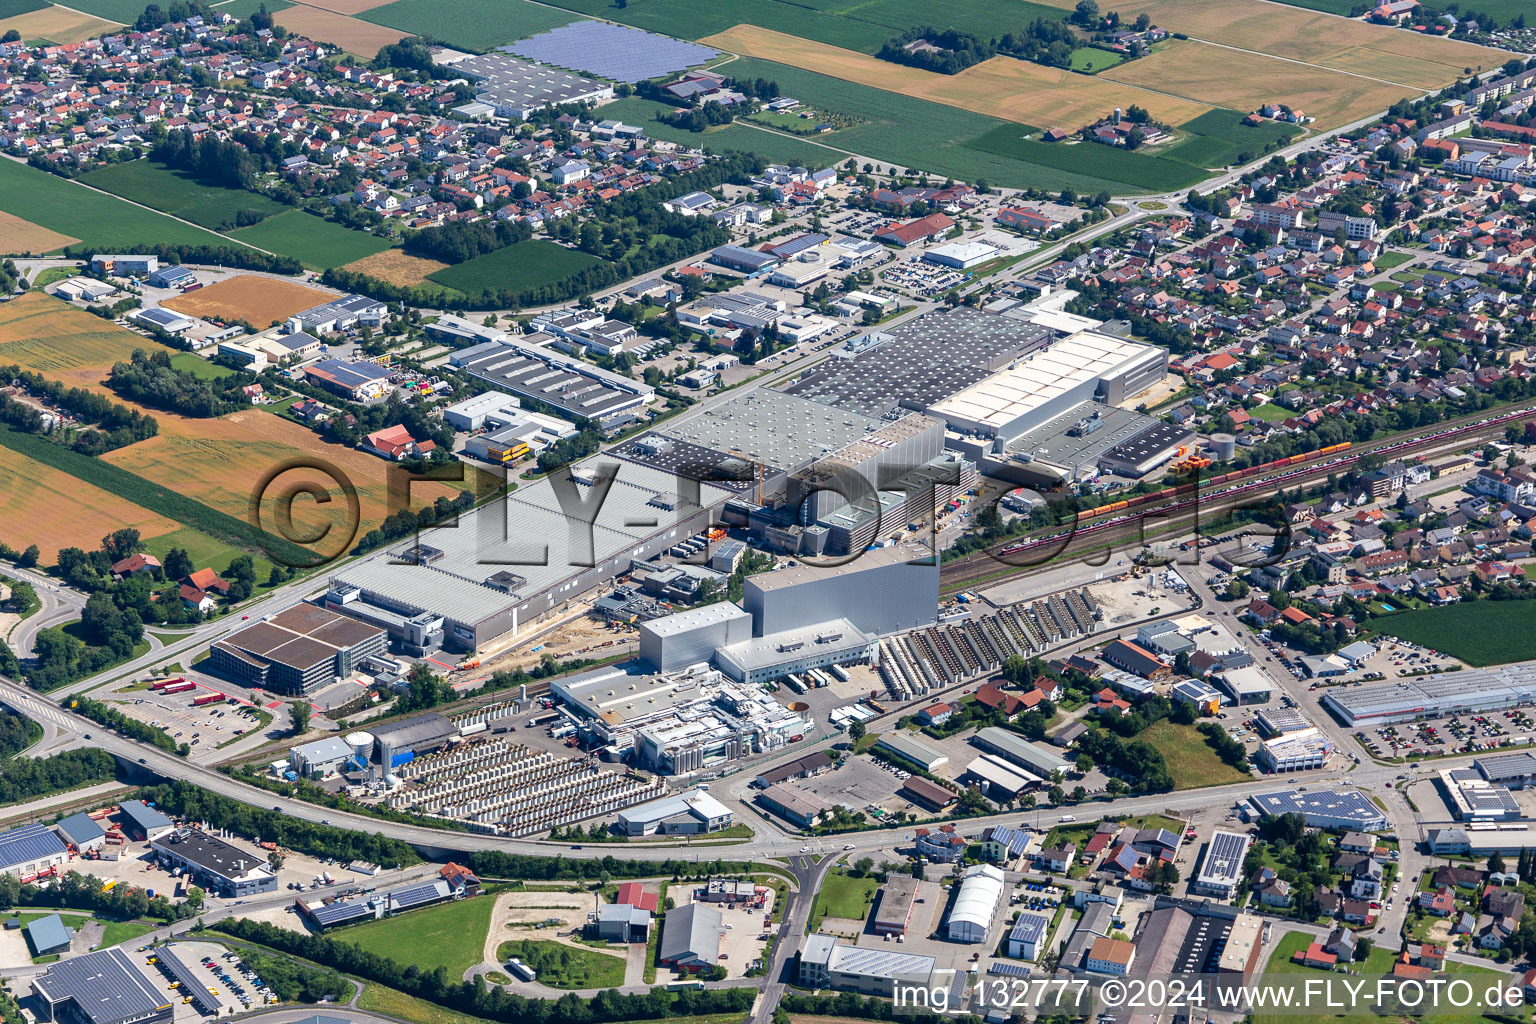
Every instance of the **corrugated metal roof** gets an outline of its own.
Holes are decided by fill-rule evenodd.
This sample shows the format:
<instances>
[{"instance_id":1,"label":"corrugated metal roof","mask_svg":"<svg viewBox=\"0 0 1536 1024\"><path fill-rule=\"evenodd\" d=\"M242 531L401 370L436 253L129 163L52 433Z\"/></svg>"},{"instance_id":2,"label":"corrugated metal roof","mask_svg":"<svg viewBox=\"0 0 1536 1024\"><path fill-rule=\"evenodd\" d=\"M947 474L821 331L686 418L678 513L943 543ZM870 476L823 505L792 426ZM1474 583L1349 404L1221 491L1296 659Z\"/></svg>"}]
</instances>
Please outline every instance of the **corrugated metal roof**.
<instances>
[{"instance_id":1,"label":"corrugated metal roof","mask_svg":"<svg viewBox=\"0 0 1536 1024\"><path fill-rule=\"evenodd\" d=\"M30 824L13 829L0 835L0 868L9 869L51 857L66 854L67 848L63 841L44 824Z\"/></svg>"}]
</instances>

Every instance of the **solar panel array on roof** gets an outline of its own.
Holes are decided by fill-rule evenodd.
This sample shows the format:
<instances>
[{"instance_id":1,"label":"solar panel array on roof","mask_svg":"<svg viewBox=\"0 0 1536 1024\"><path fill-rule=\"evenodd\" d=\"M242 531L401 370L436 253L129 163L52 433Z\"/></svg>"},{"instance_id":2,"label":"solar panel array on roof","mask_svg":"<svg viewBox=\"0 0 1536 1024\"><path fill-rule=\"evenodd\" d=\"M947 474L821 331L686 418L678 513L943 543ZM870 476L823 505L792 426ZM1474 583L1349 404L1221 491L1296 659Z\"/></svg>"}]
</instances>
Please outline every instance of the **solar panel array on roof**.
<instances>
[{"instance_id":1,"label":"solar panel array on roof","mask_svg":"<svg viewBox=\"0 0 1536 1024\"><path fill-rule=\"evenodd\" d=\"M409 886L387 892L390 908L395 911L404 910L432 903L449 897L451 893L446 882L441 880Z\"/></svg>"},{"instance_id":2,"label":"solar panel array on roof","mask_svg":"<svg viewBox=\"0 0 1536 1024\"><path fill-rule=\"evenodd\" d=\"M714 59L720 52L709 47L603 21L583 20L499 48L526 58L631 84L673 73Z\"/></svg>"},{"instance_id":3,"label":"solar panel array on roof","mask_svg":"<svg viewBox=\"0 0 1536 1024\"><path fill-rule=\"evenodd\" d=\"M7 869L67 853L67 848L61 839L47 826L40 824L31 824L12 829L0 835L0 869Z\"/></svg>"},{"instance_id":4,"label":"solar panel array on roof","mask_svg":"<svg viewBox=\"0 0 1536 1024\"><path fill-rule=\"evenodd\" d=\"M169 1019L171 1003L136 967L120 948L114 947L52 964L45 975L33 980L34 989L50 1004L72 1002L78 1011L78 1016L95 1024L126 1024L158 1016Z\"/></svg>"},{"instance_id":5,"label":"solar panel array on roof","mask_svg":"<svg viewBox=\"0 0 1536 1024\"><path fill-rule=\"evenodd\" d=\"M1032 973L1033 968L1019 963L1004 961L993 961L988 968L988 973L1006 977L1026 977Z\"/></svg>"},{"instance_id":6,"label":"solar panel array on roof","mask_svg":"<svg viewBox=\"0 0 1536 1024\"><path fill-rule=\"evenodd\" d=\"M323 928L328 928L351 922L374 917L374 910L363 900L336 902L326 905L309 907L308 914L315 924Z\"/></svg>"}]
</instances>

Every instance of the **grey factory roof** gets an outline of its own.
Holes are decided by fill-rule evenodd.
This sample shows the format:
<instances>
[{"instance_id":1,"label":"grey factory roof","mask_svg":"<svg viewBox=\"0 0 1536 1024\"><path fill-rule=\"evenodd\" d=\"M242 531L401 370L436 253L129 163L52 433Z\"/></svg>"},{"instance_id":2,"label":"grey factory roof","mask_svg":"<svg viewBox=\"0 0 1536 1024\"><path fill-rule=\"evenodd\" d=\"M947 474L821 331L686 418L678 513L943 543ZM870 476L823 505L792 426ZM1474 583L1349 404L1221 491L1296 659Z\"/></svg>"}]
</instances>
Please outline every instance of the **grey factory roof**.
<instances>
[{"instance_id":1,"label":"grey factory roof","mask_svg":"<svg viewBox=\"0 0 1536 1024\"><path fill-rule=\"evenodd\" d=\"M936 963L935 957L893 949L860 947L838 943L832 950L828 965L829 972L879 978L925 978L932 974Z\"/></svg>"},{"instance_id":2,"label":"grey factory roof","mask_svg":"<svg viewBox=\"0 0 1536 1024\"><path fill-rule=\"evenodd\" d=\"M1519 752L1486 756L1475 759L1473 764L1483 778L1491 782L1536 777L1536 756L1528 752Z\"/></svg>"},{"instance_id":3,"label":"grey factory roof","mask_svg":"<svg viewBox=\"0 0 1536 1024\"><path fill-rule=\"evenodd\" d=\"M997 727L988 727L978 731L972 738L973 742L985 749L992 749L1009 759L1018 762L1042 775L1048 776L1053 771L1069 771L1073 765L1055 752L1026 740L1021 736L1008 730Z\"/></svg>"},{"instance_id":4,"label":"grey factory roof","mask_svg":"<svg viewBox=\"0 0 1536 1024\"><path fill-rule=\"evenodd\" d=\"M877 743L877 747L884 748L925 767L936 761L946 760L947 756L927 745L899 732L892 732L881 735Z\"/></svg>"},{"instance_id":5,"label":"grey factory roof","mask_svg":"<svg viewBox=\"0 0 1536 1024\"><path fill-rule=\"evenodd\" d=\"M827 359L786 390L791 394L832 405L842 410L880 416L899 405L921 411L991 376L1022 356L1046 346L1056 335L1046 327L961 306L924 315L888 331L892 339L847 358Z\"/></svg>"},{"instance_id":6,"label":"grey factory roof","mask_svg":"<svg viewBox=\"0 0 1536 1024\"><path fill-rule=\"evenodd\" d=\"M120 948L115 947L54 963L43 976L34 979L33 984L50 1002L73 1001L80 1013L93 1024L125 1024L148 1017L167 1008L171 1001L140 972Z\"/></svg>"},{"instance_id":7,"label":"grey factory roof","mask_svg":"<svg viewBox=\"0 0 1536 1024\"><path fill-rule=\"evenodd\" d=\"M135 826L147 832L151 830L167 827L173 824L170 818L154 808L150 807L142 801L135 799L120 802L119 806L122 813L128 817Z\"/></svg>"},{"instance_id":8,"label":"grey factory roof","mask_svg":"<svg viewBox=\"0 0 1536 1024\"><path fill-rule=\"evenodd\" d=\"M750 620L751 616L737 605L729 602L716 602L672 614L645 623L646 629L658 637L667 637L684 633L703 625L726 622L733 619Z\"/></svg>"},{"instance_id":9,"label":"grey factory roof","mask_svg":"<svg viewBox=\"0 0 1536 1024\"><path fill-rule=\"evenodd\" d=\"M1305 815L1311 814L1356 821L1360 829L1369 830L1382 827L1384 813L1363 794L1355 790L1330 791L1320 790L1305 793L1293 790L1254 794L1249 799L1260 812L1277 816L1290 813Z\"/></svg>"},{"instance_id":10,"label":"grey factory roof","mask_svg":"<svg viewBox=\"0 0 1536 1024\"><path fill-rule=\"evenodd\" d=\"M1417 714L1434 714L1441 710L1477 704L1486 707L1536 700L1536 662L1524 662L1483 669L1470 669L1449 673L1438 673L1410 681L1386 682L1355 687L1330 689L1324 701L1350 719Z\"/></svg>"},{"instance_id":11,"label":"grey factory roof","mask_svg":"<svg viewBox=\"0 0 1536 1024\"><path fill-rule=\"evenodd\" d=\"M1057 466L1092 466L1103 453L1121 442L1129 440L1157 421L1143 414L1093 402L1083 402L1016 437L1007 446L1008 452L1029 456ZM1100 425L1090 432L1075 436L1068 434L1080 422L1096 415Z\"/></svg>"},{"instance_id":12,"label":"grey factory roof","mask_svg":"<svg viewBox=\"0 0 1536 1024\"><path fill-rule=\"evenodd\" d=\"M580 20L559 28L524 39L502 49L526 58L599 76L610 80L634 83L665 75L708 62L720 54L709 47L603 21Z\"/></svg>"},{"instance_id":13,"label":"grey factory roof","mask_svg":"<svg viewBox=\"0 0 1536 1024\"><path fill-rule=\"evenodd\" d=\"M51 914L31 921L25 929L35 952L40 956L69 945L72 939L71 930L66 927L58 914Z\"/></svg>"},{"instance_id":14,"label":"grey factory roof","mask_svg":"<svg viewBox=\"0 0 1536 1024\"><path fill-rule=\"evenodd\" d=\"M584 77L529 62L504 53L492 53L471 56L453 63L453 69L476 79L476 92L479 99L489 98L496 102L521 107L534 107L575 101L603 88L602 84Z\"/></svg>"},{"instance_id":15,"label":"grey factory roof","mask_svg":"<svg viewBox=\"0 0 1536 1024\"><path fill-rule=\"evenodd\" d=\"M677 424L669 424L660 431L664 436L780 470L793 470L815 458L823 457L886 425L878 417L866 416L769 389L760 389Z\"/></svg>"},{"instance_id":16,"label":"grey factory roof","mask_svg":"<svg viewBox=\"0 0 1536 1024\"><path fill-rule=\"evenodd\" d=\"M491 342L457 354L451 363L488 387L535 399L568 416L600 419L638 408L654 393L654 389L642 382L628 379L545 347L543 342L554 340L550 335L535 334L502 342Z\"/></svg>"},{"instance_id":17,"label":"grey factory roof","mask_svg":"<svg viewBox=\"0 0 1536 1024\"><path fill-rule=\"evenodd\" d=\"M78 847L94 840L104 838L106 831L86 812L82 811L60 820L56 826L63 836Z\"/></svg>"},{"instance_id":18,"label":"grey factory roof","mask_svg":"<svg viewBox=\"0 0 1536 1024\"><path fill-rule=\"evenodd\" d=\"M1193 438L1194 432L1189 428L1174 424L1152 422L1143 430L1107 451L1105 455L1127 464L1138 465L1178 444Z\"/></svg>"},{"instance_id":19,"label":"grey factory roof","mask_svg":"<svg viewBox=\"0 0 1536 1024\"><path fill-rule=\"evenodd\" d=\"M747 640L718 649L716 657L741 667L744 672L777 664L808 654L833 655L856 651L874 643L874 637L864 633L844 618L805 627L782 631Z\"/></svg>"},{"instance_id":20,"label":"grey factory roof","mask_svg":"<svg viewBox=\"0 0 1536 1024\"><path fill-rule=\"evenodd\" d=\"M267 861L220 838L196 830L184 828L153 841L152 848L167 851L207 871L230 880L239 880L251 877L253 873L269 872Z\"/></svg>"},{"instance_id":21,"label":"grey factory roof","mask_svg":"<svg viewBox=\"0 0 1536 1024\"><path fill-rule=\"evenodd\" d=\"M840 576L857 574L869 569L894 564L932 565L932 555L918 546L899 544L866 551L857 558L835 566L817 566L804 563L747 577L746 586L766 593L792 586L825 580Z\"/></svg>"},{"instance_id":22,"label":"grey factory roof","mask_svg":"<svg viewBox=\"0 0 1536 1024\"><path fill-rule=\"evenodd\" d=\"M377 741L397 746L420 742L428 742L456 733L457 729L451 721L437 712L426 712L391 724L372 727L368 730Z\"/></svg>"},{"instance_id":23,"label":"grey factory roof","mask_svg":"<svg viewBox=\"0 0 1536 1024\"><path fill-rule=\"evenodd\" d=\"M339 759L346 759L352 755L352 747L338 736L331 736L322 739L292 747L290 753L309 763L323 763Z\"/></svg>"},{"instance_id":24,"label":"grey factory roof","mask_svg":"<svg viewBox=\"0 0 1536 1024\"><path fill-rule=\"evenodd\" d=\"M29 824L10 830L0 835L0 869L8 868L66 853L67 849L57 835L43 824Z\"/></svg>"},{"instance_id":25,"label":"grey factory roof","mask_svg":"<svg viewBox=\"0 0 1536 1024\"><path fill-rule=\"evenodd\" d=\"M576 475L586 475L595 465L616 467L617 473L592 521L590 486L576 485L587 521L564 511L550 477L522 483L513 494L461 516L458 528L440 528L423 533L420 542L443 551L443 556L429 565L397 564L390 559L376 557L339 570L331 580L378 593L404 606L433 611L460 622L478 623L587 570L585 554L571 544L573 533L581 544L590 535L594 564L625 554L640 543L698 512L701 507L677 498L678 481L670 475L635 463L598 457L579 464ZM714 507L732 496L729 491L702 482L698 490L702 507ZM513 572L525 581L509 591L484 582L503 570Z\"/></svg>"},{"instance_id":26,"label":"grey factory roof","mask_svg":"<svg viewBox=\"0 0 1536 1024\"><path fill-rule=\"evenodd\" d=\"M700 903L692 903L666 913L660 942L659 956L662 961L697 961L712 965L718 963L721 936L724 929L722 913L719 909Z\"/></svg>"}]
</instances>

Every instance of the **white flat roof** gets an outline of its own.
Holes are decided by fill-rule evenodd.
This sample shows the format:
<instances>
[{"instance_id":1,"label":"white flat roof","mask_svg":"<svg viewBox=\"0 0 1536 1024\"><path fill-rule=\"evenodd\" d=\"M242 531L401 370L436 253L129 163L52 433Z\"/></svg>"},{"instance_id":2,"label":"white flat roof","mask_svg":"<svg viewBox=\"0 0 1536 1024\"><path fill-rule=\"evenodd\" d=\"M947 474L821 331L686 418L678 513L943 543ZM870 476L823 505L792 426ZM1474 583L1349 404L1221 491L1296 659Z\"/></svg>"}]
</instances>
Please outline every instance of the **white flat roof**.
<instances>
[{"instance_id":1,"label":"white flat roof","mask_svg":"<svg viewBox=\"0 0 1536 1024\"><path fill-rule=\"evenodd\" d=\"M1146 354L1148 346L1091 331L1082 331L1037 352L1014 368L1004 370L934 405L929 411L936 416L1000 429L1041 406Z\"/></svg>"}]
</instances>

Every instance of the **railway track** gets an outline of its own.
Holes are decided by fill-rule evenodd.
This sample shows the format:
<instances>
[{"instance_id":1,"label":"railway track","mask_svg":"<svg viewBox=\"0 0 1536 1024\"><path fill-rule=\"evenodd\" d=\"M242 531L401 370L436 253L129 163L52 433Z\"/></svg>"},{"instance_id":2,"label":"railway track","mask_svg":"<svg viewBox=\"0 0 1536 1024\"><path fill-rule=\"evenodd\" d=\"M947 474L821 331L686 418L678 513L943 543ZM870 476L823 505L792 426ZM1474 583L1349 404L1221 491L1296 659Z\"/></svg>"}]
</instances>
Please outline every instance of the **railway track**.
<instances>
[{"instance_id":1,"label":"railway track","mask_svg":"<svg viewBox=\"0 0 1536 1024\"><path fill-rule=\"evenodd\" d=\"M1351 467L1364 457L1375 455L1431 454L1447 449L1459 449L1503 434L1508 425L1536 412L1536 406L1528 405L1491 415L1470 415L1442 424L1432 433L1409 437L1394 436L1341 451L1330 447L1309 461L1284 460L1255 468L1261 475L1230 485L1231 474L1215 478L1220 491L1204 492L1205 484L1175 487L1172 501L1139 507L1132 511L1120 503L1081 512L1074 527L1061 529L1042 538L1004 541L941 567L941 593L950 594L982 582L1002 581L1057 567L1064 559L1112 548L1131 530L1145 538L1148 520L1157 521L1153 533L1169 533L1181 525L1195 529L1201 519L1220 519L1236 505L1275 491L1296 487ZM1030 559L1031 564L1009 569L1004 554ZM1157 500L1155 495L1140 497Z\"/></svg>"}]
</instances>

